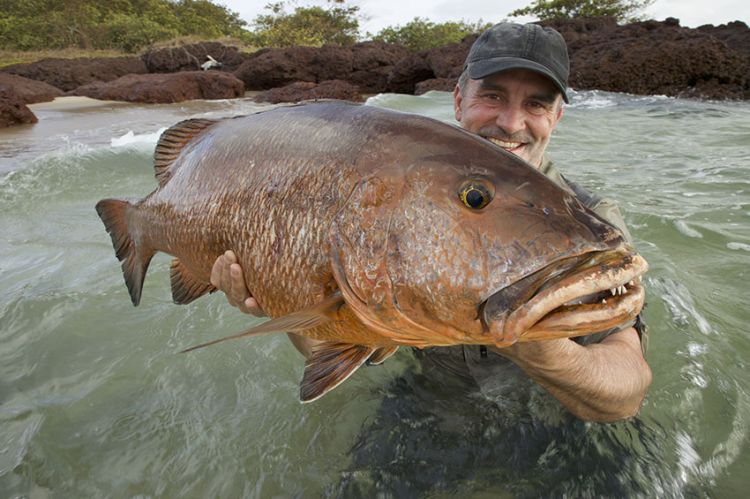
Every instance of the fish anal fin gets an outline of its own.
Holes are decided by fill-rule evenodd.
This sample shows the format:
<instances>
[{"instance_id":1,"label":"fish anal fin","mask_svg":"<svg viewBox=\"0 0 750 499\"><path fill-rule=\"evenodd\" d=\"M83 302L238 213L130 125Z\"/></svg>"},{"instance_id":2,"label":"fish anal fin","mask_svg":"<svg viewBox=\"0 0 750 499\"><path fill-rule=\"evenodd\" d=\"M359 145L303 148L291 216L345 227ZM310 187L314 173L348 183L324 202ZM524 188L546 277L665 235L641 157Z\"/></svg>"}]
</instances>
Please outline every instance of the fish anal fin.
<instances>
[{"instance_id":1,"label":"fish anal fin","mask_svg":"<svg viewBox=\"0 0 750 499\"><path fill-rule=\"evenodd\" d=\"M340 292L336 292L315 305L294 313L270 320L241 333L215 340L191 347L181 352L187 352L229 340L283 332L299 332L325 324L335 319L338 309L345 304Z\"/></svg>"},{"instance_id":2,"label":"fish anal fin","mask_svg":"<svg viewBox=\"0 0 750 499\"><path fill-rule=\"evenodd\" d=\"M209 127L220 120L215 120L195 118L182 121L174 125L161 134L156 146L154 154L154 162L155 176L160 186L165 185L172 176L172 165L186 145Z\"/></svg>"},{"instance_id":3,"label":"fish anal fin","mask_svg":"<svg viewBox=\"0 0 750 499\"><path fill-rule=\"evenodd\" d=\"M204 295L217 289L208 282L202 280L189 271L177 258L172 260L170 267L170 278L173 301L178 304L187 304Z\"/></svg>"},{"instance_id":4,"label":"fish anal fin","mask_svg":"<svg viewBox=\"0 0 750 499\"><path fill-rule=\"evenodd\" d=\"M383 347L376 349L372 355L368 358L367 363L369 365L379 365L381 364L390 357L398 350L399 346L392 346L388 347Z\"/></svg>"},{"instance_id":5,"label":"fish anal fin","mask_svg":"<svg viewBox=\"0 0 750 499\"><path fill-rule=\"evenodd\" d=\"M333 342L325 342L315 346L311 357L306 363L302 381L300 385L300 399L304 404L316 400L343 382L361 366L372 355L376 348L367 346Z\"/></svg>"},{"instance_id":6,"label":"fish anal fin","mask_svg":"<svg viewBox=\"0 0 750 499\"><path fill-rule=\"evenodd\" d=\"M138 243L132 236L131 228L128 224L128 212L136 208L127 201L115 199L104 199L97 203L96 210L111 238L117 259L122 262L121 266L123 274L133 305L137 306L140 301L143 283L149 264L155 251Z\"/></svg>"}]
</instances>

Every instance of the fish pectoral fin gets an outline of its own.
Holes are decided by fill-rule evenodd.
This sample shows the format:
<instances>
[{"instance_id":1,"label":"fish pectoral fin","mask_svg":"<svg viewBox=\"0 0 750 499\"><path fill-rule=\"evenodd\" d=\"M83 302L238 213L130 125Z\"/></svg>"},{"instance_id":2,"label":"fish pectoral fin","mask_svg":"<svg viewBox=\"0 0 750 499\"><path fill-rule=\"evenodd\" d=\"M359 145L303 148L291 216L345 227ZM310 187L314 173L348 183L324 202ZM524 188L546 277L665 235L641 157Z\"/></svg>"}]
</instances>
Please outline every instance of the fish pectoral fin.
<instances>
[{"instance_id":1,"label":"fish pectoral fin","mask_svg":"<svg viewBox=\"0 0 750 499\"><path fill-rule=\"evenodd\" d=\"M399 346L392 346L390 347L383 347L379 348L371 355L367 361L367 364L375 366L381 364L390 357L398 350Z\"/></svg>"},{"instance_id":2,"label":"fish pectoral fin","mask_svg":"<svg viewBox=\"0 0 750 499\"><path fill-rule=\"evenodd\" d=\"M213 285L198 278L192 273L176 258L172 260L170 268L170 278L173 301L178 304L187 304L204 295L217 289Z\"/></svg>"},{"instance_id":3,"label":"fish pectoral fin","mask_svg":"<svg viewBox=\"0 0 750 499\"><path fill-rule=\"evenodd\" d=\"M172 169L175 161L185 146L209 127L220 120L195 118L182 121L174 125L161 134L156 146L154 156L154 162L155 176L161 188L166 184L173 174Z\"/></svg>"},{"instance_id":4,"label":"fish pectoral fin","mask_svg":"<svg viewBox=\"0 0 750 499\"><path fill-rule=\"evenodd\" d=\"M241 333L208 342L185 349L180 353L184 353L229 340L285 332L298 332L322 325L333 320L339 309L345 304L341 293L337 291L317 304L297 312L270 320Z\"/></svg>"},{"instance_id":5,"label":"fish pectoral fin","mask_svg":"<svg viewBox=\"0 0 750 499\"><path fill-rule=\"evenodd\" d=\"M316 400L343 382L361 366L375 351L376 347L334 342L326 342L314 346L311 358L306 362L303 377L300 386L300 399L304 404Z\"/></svg>"}]
</instances>

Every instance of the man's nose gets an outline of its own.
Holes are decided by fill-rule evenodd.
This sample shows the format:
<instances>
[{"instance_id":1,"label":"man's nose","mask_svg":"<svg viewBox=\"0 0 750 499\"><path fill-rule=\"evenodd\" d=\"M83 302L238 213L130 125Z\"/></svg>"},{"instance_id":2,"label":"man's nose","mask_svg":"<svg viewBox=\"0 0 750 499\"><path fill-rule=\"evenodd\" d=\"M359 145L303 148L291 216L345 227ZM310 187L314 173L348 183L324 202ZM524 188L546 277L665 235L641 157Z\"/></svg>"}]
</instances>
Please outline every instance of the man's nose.
<instances>
[{"instance_id":1,"label":"man's nose","mask_svg":"<svg viewBox=\"0 0 750 499\"><path fill-rule=\"evenodd\" d=\"M504 106L497 115L496 120L496 125L510 135L519 131L525 128L525 119L522 110L515 106Z\"/></svg>"}]
</instances>

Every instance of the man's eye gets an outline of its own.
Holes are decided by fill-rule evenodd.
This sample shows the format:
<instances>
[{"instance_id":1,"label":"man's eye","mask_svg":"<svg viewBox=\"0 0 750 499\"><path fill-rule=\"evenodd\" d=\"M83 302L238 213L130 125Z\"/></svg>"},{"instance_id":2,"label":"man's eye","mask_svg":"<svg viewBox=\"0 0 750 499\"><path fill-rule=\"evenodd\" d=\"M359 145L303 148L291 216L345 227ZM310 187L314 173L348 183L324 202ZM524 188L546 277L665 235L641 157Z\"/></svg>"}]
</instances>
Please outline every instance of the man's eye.
<instances>
[{"instance_id":1,"label":"man's eye","mask_svg":"<svg viewBox=\"0 0 750 499\"><path fill-rule=\"evenodd\" d=\"M527 107L530 111L531 112L535 114L541 114L546 112L547 110L547 105L541 102L535 101L531 101L527 103Z\"/></svg>"}]
</instances>

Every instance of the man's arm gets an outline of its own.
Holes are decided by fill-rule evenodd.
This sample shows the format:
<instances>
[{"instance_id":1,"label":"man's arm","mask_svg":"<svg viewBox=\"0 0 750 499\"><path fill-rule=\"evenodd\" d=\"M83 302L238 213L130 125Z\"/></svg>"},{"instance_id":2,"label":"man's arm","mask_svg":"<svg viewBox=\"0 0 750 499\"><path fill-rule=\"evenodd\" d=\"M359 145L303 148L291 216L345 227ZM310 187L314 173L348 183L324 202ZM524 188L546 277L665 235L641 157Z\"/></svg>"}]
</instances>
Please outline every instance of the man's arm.
<instances>
[{"instance_id":1,"label":"man's arm","mask_svg":"<svg viewBox=\"0 0 750 499\"><path fill-rule=\"evenodd\" d=\"M229 250L219 257L213 265L210 280L212 285L224 292L230 304L244 313L260 317L266 315L257 302L251 295L246 285L243 272L233 251ZM287 333L295 348L307 358L312 356L312 347L321 342L292 333Z\"/></svg>"},{"instance_id":2,"label":"man's arm","mask_svg":"<svg viewBox=\"0 0 750 499\"><path fill-rule=\"evenodd\" d=\"M571 340L565 339L525 343L519 343L507 348L491 348L495 352L512 360L532 379L541 385L573 414L583 420L606 422L620 420L635 415L638 411L652 380L652 373L643 356L638 333L632 327L608 336L599 343L582 346Z\"/></svg>"}]
</instances>

